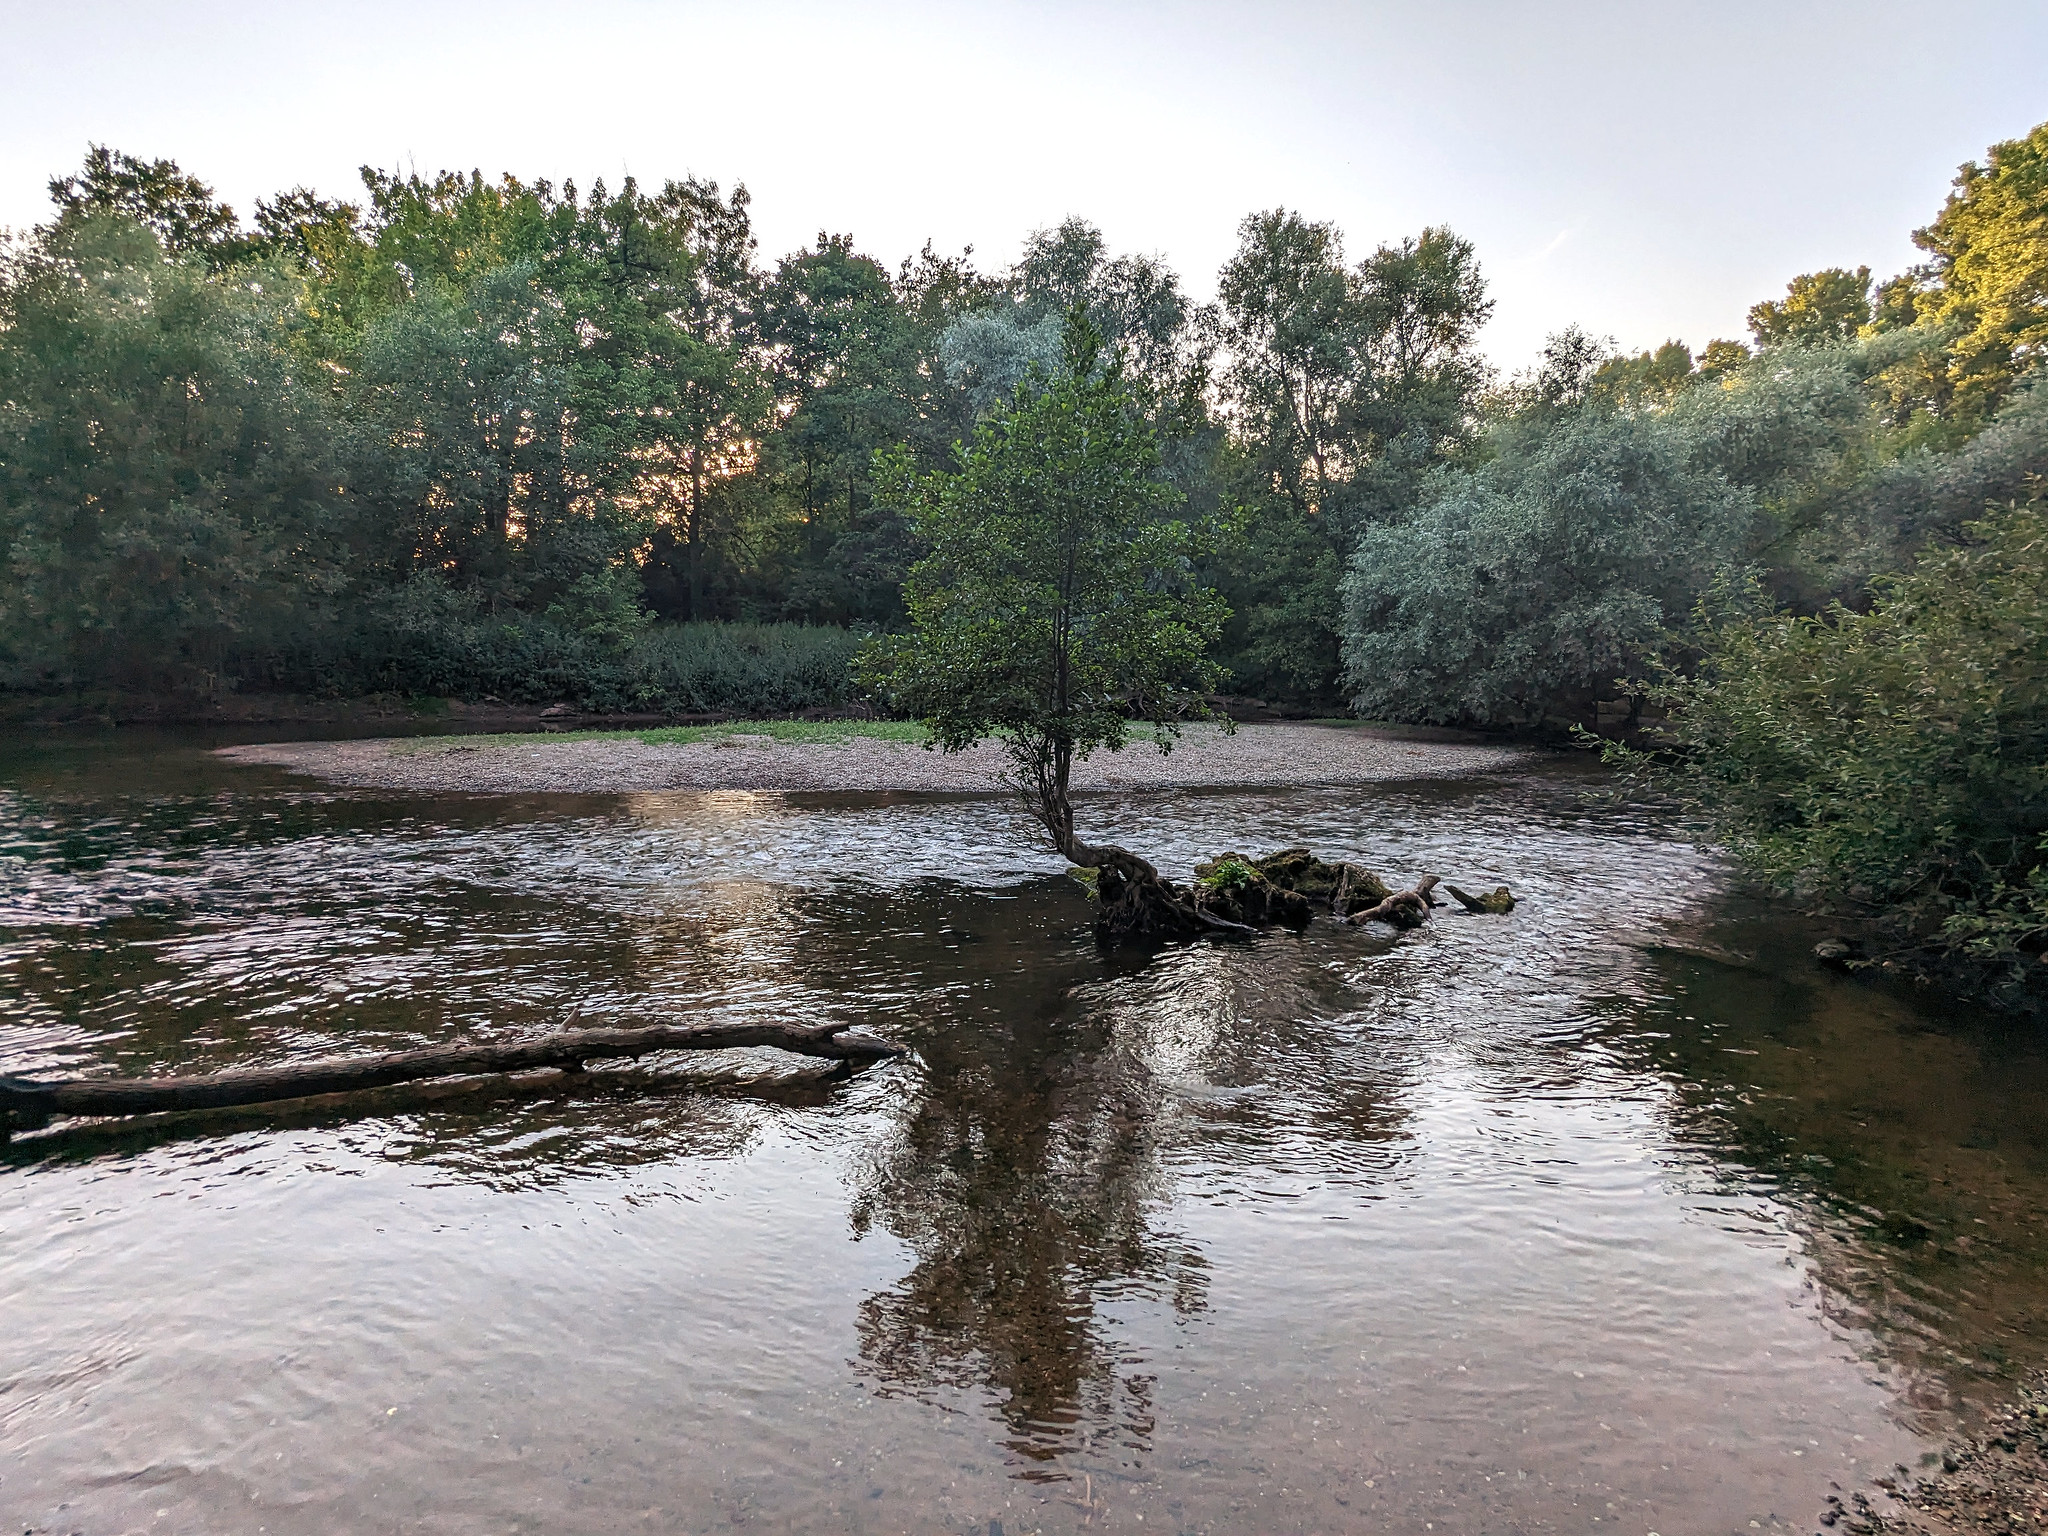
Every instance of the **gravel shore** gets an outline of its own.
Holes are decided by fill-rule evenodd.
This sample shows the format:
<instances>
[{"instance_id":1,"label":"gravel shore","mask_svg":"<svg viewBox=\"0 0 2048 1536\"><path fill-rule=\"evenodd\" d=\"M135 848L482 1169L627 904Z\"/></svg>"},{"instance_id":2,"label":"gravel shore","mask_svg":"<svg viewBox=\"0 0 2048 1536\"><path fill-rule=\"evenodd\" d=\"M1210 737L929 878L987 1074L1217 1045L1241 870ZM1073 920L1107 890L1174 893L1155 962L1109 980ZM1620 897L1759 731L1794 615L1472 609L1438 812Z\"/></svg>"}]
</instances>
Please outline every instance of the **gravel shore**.
<instances>
[{"instance_id":1,"label":"gravel shore","mask_svg":"<svg viewBox=\"0 0 2048 1536\"><path fill-rule=\"evenodd\" d=\"M1916 1475L1902 1469L1899 1478L1878 1480L1896 1502L1888 1512L1878 1512L1862 1494L1852 1494L1848 1504L1834 1496L1820 1522L1850 1536L1980 1536L1984 1533L2039 1532L2048 1521L2048 1378L2037 1377L2025 1385L2017 1399L1996 1411L1976 1434L1954 1441L1942 1455L1939 1470Z\"/></svg>"},{"instance_id":2,"label":"gravel shore","mask_svg":"<svg viewBox=\"0 0 2048 1536\"><path fill-rule=\"evenodd\" d=\"M457 737L259 744L221 748L221 755L234 761L275 766L342 785L428 793L619 793L673 790L1000 792L1006 759L994 742L955 755L904 742L857 737L831 742L778 742L763 736L734 735L707 742L653 745L631 738L472 743ZM1089 791L1191 787L1272 787L1358 784L1404 778L1451 777L1516 770L1534 761L1530 750L1368 727L1263 724L1242 726L1231 736L1209 725L1190 729L1169 755L1140 740L1117 753L1098 753L1075 768L1075 789Z\"/></svg>"}]
</instances>

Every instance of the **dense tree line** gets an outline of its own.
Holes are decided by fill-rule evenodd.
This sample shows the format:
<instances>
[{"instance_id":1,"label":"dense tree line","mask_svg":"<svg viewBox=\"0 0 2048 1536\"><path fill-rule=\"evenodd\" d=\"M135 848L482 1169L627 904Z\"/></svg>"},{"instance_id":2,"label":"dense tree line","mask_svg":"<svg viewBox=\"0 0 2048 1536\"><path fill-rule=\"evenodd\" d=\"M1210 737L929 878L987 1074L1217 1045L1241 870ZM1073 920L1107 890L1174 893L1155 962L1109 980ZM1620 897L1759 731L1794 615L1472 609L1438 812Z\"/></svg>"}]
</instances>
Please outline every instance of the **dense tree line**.
<instances>
[{"instance_id":1,"label":"dense tree line","mask_svg":"<svg viewBox=\"0 0 2048 1536\"><path fill-rule=\"evenodd\" d=\"M1927 262L1882 284L1864 267L1806 274L1749 312L1753 346L1716 340L1697 356L1679 342L1636 356L1612 356L1578 331L1555 337L1538 372L1495 394L1470 451L1428 476L1408 508L1361 530L1346 577L1348 681L1360 711L1419 719L1562 727L1600 720L1599 700L1618 700L1653 728L1630 760L1689 803L1724 842L1772 884L1878 920L1868 963L1972 969L2012 995L2041 998L2048 941L2048 380L2048 124L1964 167L1944 208L1916 237Z\"/></svg>"},{"instance_id":2,"label":"dense tree line","mask_svg":"<svg viewBox=\"0 0 2048 1536\"><path fill-rule=\"evenodd\" d=\"M1965 167L1939 216L1915 236L1928 261L1882 284L1864 267L1805 274L1749 311L1751 341L1712 340L1697 354L1677 340L1642 355L1618 355L1577 329L1553 337L1538 370L1488 394L1472 431L1386 515L1367 519L1352 539L1344 584L1347 691L1360 714L1511 727L1593 723L1599 701L1632 698L1666 667L1690 668L1702 642L1695 610L1733 601L1804 615L1870 606L1880 583L1928 550L1954 547L1988 508L2035 496L2048 465L2048 394L2035 383L2048 333L2048 124Z\"/></svg>"},{"instance_id":3,"label":"dense tree line","mask_svg":"<svg viewBox=\"0 0 2048 1536\"><path fill-rule=\"evenodd\" d=\"M1196 510L1239 531L1209 562L1234 611L1219 651L1233 689L1335 706L1341 646L1340 577L1359 529L1396 513L1424 476L1470 446L1486 376L1473 344L1488 307L1471 246L1439 229L1347 263L1337 230L1280 210L1247 218L1215 305L1194 305L1161 260L1108 252L1100 231L1078 218L1032 236L1014 267L992 273L929 249L891 271L838 234L767 265L758 256L746 191L691 179L648 188L366 171L353 204L294 190L259 202L246 222L179 166L94 147L80 172L51 182L57 213L0 257L0 683L13 688L264 686L575 696L612 707L687 707L647 650L664 626L712 621L891 628L903 621L903 579L922 551L902 509L876 493L878 454L941 470L982 422L1052 373L1069 316L1086 316L1162 446L1159 475Z\"/></svg>"},{"instance_id":4,"label":"dense tree line","mask_svg":"<svg viewBox=\"0 0 2048 1536\"><path fill-rule=\"evenodd\" d=\"M891 271L837 234L769 264L758 255L746 192L691 178L649 189L366 172L356 203L283 192L242 220L178 166L95 147L78 173L51 182L56 214L0 257L0 681L14 688L212 684L576 696L613 706L686 704L645 652L657 630L703 621L894 629L920 545L903 508L877 490L878 455L931 472L1056 365L1063 325L1077 311L1099 332L1160 445L1160 474L1194 517L1227 525L1200 572L1231 608L1215 652L1229 691L1374 715L1504 726L1572 723L1693 647L1690 613L1711 592L1750 584L1797 612L1868 604L1871 581L2026 487L2042 466L2048 404L2026 385L2044 342L2044 129L1965 169L1948 204L1919 236L1927 264L1882 283L1861 267L1808 274L1750 312L1752 339L1618 356L1577 330L1554 337L1539 370L1500 384L1475 349L1490 306L1472 246L1441 228L1349 258L1338 229L1280 208L1248 216L1207 306L1158 258L1113 253L1085 220L1038 232L1006 271L928 249Z\"/></svg>"}]
</instances>

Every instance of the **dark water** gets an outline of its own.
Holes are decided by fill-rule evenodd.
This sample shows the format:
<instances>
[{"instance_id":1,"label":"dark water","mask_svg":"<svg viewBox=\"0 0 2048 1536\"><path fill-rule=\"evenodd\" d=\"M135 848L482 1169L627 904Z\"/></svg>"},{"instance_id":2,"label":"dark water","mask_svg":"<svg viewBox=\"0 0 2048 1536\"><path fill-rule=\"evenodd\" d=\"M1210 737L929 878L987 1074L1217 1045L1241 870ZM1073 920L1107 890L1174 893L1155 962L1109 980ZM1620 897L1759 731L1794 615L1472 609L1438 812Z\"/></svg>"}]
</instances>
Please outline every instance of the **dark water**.
<instances>
[{"instance_id":1,"label":"dark water","mask_svg":"<svg viewBox=\"0 0 2048 1536\"><path fill-rule=\"evenodd\" d=\"M842 1085L694 1092L666 1070L475 1101L396 1092L359 1119L330 1110L24 1136L0 1158L0 1520L48 1532L1379 1531L1809 1531L1826 1496L1923 1455L1967 1408L2048 1354L2044 1055L2013 1027L1824 974L1803 958L1814 934L1731 894L1717 866L1644 815L1589 807L1574 773L1384 789L1090 800L1087 822L1181 870L1204 853L1305 843L1402 877L1430 870L1525 898L1509 919L1451 917L1403 938L1335 930L1105 960L1088 939L1086 906L1001 802L892 796L693 795L430 799L325 791L165 740L16 746L0 774L0 1073L199 1069L588 1024L752 1015L872 1021L918 1053Z\"/></svg>"}]
</instances>

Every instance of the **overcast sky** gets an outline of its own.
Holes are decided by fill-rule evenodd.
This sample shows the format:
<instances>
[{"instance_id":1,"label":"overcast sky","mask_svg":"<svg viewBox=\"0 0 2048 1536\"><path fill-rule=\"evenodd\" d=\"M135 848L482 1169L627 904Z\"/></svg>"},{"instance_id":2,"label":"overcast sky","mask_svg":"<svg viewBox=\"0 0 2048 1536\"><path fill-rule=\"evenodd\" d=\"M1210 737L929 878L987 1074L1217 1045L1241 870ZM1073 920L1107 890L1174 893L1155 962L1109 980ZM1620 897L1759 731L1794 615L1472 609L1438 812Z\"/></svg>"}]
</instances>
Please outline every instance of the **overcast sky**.
<instances>
[{"instance_id":1,"label":"overcast sky","mask_svg":"<svg viewBox=\"0 0 2048 1536\"><path fill-rule=\"evenodd\" d=\"M1162 253L1204 298L1246 212L1281 204L1340 224L1352 255L1438 222L1474 240L1498 306L1486 346L1504 368L1525 366L1550 331L1576 321L1631 348L1742 333L1744 311L1801 270L1866 263L1885 276L1916 259L1909 232L1935 214L1959 163L2048 117L2048 4L1990 3L1377 4L697 3L693 0L321 4L4 0L6 47L0 54L0 225L45 218L47 177L76 166L89 140L180 161L246 214L254 196L298 183L349 197L361 163L577 179L700 175L751 188L763 254L772 259L830 228L892 264L927 240L1000 266L1028 231L1079 213L1103 227L1114 249Z\"/></svg>"}]
</instances>

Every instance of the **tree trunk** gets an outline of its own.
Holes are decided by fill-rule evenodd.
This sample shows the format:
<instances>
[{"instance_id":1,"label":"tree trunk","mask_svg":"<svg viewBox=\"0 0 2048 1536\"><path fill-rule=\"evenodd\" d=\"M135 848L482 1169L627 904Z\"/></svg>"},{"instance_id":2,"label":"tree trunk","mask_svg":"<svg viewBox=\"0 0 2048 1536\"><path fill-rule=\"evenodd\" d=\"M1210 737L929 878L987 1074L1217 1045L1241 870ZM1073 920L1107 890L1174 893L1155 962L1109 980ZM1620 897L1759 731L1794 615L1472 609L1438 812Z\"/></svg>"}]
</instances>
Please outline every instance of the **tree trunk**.
<instances>
[{"instance_id":1,"label":"tree trunk","mask_svg":"<svg viewBox=\"0 0 2048 1536\"><path fill-rule=\"evenodd\" d=\"M690 480L689 504L690 508L686 545L686 620L694 622L704 620L701 563L701 542L703 515L704 479L700 464L693 463Z\"/></svg>"},{"instance_id":2,"label":"tree trunk","mask_svg":"<svg viewBox=\"0 0 2048 1536\"><path fill-rule=\"evenodd\" d=\"M1027 807L1047 832L1056 850L1073 865L1096 871L1097 937L1103 944L1191 937L1206 933L1229 932L1248 934L1256 930L1205 911L1190 893L1164 880L1147 860L1119 846L1086 844L1075 833L1069 791L1072 755L1069 743L1050 741L1025 745L1020 753L1026 768L1019 787Z\"/></svg>"}]
</instances>

